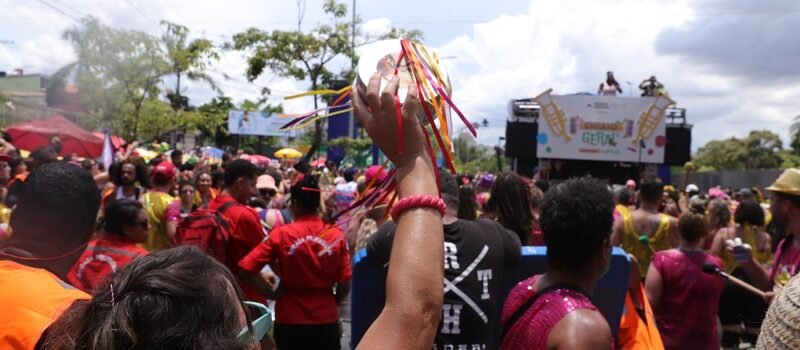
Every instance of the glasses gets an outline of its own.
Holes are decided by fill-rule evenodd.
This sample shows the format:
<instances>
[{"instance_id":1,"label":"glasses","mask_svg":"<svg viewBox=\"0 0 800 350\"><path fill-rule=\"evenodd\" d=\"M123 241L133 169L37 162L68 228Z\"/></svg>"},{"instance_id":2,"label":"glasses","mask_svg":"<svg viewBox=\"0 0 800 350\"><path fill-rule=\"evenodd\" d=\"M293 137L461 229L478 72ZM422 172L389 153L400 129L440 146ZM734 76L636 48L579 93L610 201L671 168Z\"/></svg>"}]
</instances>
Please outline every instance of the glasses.
<instances>
[{"instance_id":1,"label":"glasses","mask_svg":"<svg viewBox=\"0 0 800 350\"><path fill-rule=\"evenodd\" d=\"M251 311L255 311L259 316L250 323L249 327L245 326L238 334L237 339L241 344L250 344L261 341L266 335L273 325L272 315L268 308L264 304L248 301L243 302ZM251 328L253 333L251 335Z\"/></svg>"},{"instance_id":2,"label":"glasses","mask_svg":"<svg viewBox=\"0 0 800 350\"><path fill-rule=\"evenodd\" d=\"M261 188L259 189L258 190L261 196L267 196L272 197L276 195L277 193L276 191L272 189Z\"/></svg>"},{"instance_id":3,"label":"glasses","mask_svg":"<svg viewBox=\"0 0 800 350\"><path fill-rule=\"evenodd\" d=\"M138 226L137 225L142 227L144 229L149 229L149 222L147 221L142 221L140 222L134 222L130 224L136 226Z\"/></svg>"}]
</instances>

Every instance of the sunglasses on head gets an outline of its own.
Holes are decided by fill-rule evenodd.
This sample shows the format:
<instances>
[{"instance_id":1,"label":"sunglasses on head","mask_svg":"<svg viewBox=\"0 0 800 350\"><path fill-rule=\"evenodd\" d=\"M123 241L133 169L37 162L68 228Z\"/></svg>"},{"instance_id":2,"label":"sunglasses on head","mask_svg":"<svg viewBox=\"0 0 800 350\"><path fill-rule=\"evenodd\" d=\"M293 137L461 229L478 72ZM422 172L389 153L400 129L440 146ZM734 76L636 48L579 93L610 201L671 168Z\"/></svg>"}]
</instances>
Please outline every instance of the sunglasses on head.
<instances>
[{"instance_id":1,"label":"sunglasses on head","mask_svg":"<svg viewBox=\"0 0 800 350\"><path fill-rule=\"evenodd\" d=\"M245 326L238 334L237 339L241 344L250 344L258 342L262 340L273 326L272 314L266 306L260 303L248 301L243 302L254 314L255 319L251 322L249 326Z\"/></svg>"},{"instance_id":2,"label":"sunglasses on head","mask_svg":"<svg viewBox=\"0 0 800 350\"><path fill-rule=\"evenodd\" d=\"M276 191L272 189L271 189L262 188L258 189L259 193L263 196L269 196L271 197L276 195L277 193Z\"/></svg>"}]
</instances>

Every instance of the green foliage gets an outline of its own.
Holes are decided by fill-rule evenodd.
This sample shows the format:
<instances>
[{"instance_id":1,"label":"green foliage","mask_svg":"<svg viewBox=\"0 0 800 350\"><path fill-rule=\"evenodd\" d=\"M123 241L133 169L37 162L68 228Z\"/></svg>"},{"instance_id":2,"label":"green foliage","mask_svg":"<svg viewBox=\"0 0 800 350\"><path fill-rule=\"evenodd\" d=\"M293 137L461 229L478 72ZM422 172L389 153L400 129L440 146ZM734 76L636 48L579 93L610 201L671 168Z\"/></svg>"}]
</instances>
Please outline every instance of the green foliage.
<instances>
[{"instance_id":1,"label":"green foliage","mask_svg":"<svg viewBox=\"0 0 800 350\"><path fill-rule=\"evenodd\" d=\"M771 169L780 167L784 160L779 153L782 149L782 143L778 135L767 130L753 131L744 139L732 138L725 140L712 140L699 149L693 163L698 167L698 171L746 169Z\"/></svg>"},{"instance_id":2,"label":"green foliage","mask_svg":"<svg viewBox=\"0 0 800 350\"><path fill-rule=\"evenodd\" d=\"M161 41L165 48L166 54L166 58L170 66L170 73L176 76L176 87L175 92L180 95L182 92L180 88L181 78L184 76L193 81L205 81L214 89L218 92L220 91L213 79L206 74L205 70L210 63L219 59L219 55L213 43L209 40L204 38L200 38L188 41L189 30L187 27L166 21L160 22L165 28L165 32L162 34Z\"/></svg>"},{"instance_id":3,"label":"green foliage","mask_svg":"<svg viewBox=\"0 0 800 350\"><path fill-rule=\"evenodd\" d=\"M151 130L159 126L143 125L144 121L141 117L147 100L156 99L160 92L158 87L163 77L170 69L164 57L165 53L158 39L142 32L137 31L117 29L106 26L93 17L88 17L82 20L83 25L66 30L63 34L63 38L71 43L79 60L64 67L55 74L55 82L62 82L71 77L78 83L83 104L90 114L90 127L110 126L113 131L129 139L136 139L142 130ZM148 110L157 109L156 104L147 103Z\"/></svg>"},{"instance_id":4,"label":"green foliage","mask_svg":"<svg viewBox=\"0 0 800 350\"><path fill-rule=\"evenodd\" d=\"M791 140L790 142L790 146L794 153L800 155L800 114L794 118L794 123L790 126L790 136Z\"/></svg>"},{"instance_id":5,"label":"green foliage","mask_svg":"<svg viewBox=\"0 0 800 350\"><path fill-rule=\"evenodd\" d=\"M329 66L337 58L347 59L354 63L357 59L352 42L352 24L347 17L348 9L346 5L332 0L326 0L323 5L323 9L330 22L316 26L307 32L274 30L269 32L254 28L250 28L233 36L232 42L226 44L226 48L248 52L248 64L246 75L251 82L262 75L266 69L282 77L289 77L299 80L309 80L313 90L332 87L340 81L351 82L355 76L351 66L336 72ZM321 120L315 123L313 140L304 160L309 160L320 146L323 132ZM421 32L416 30L410 31L392 29L388 35L383 36L379 39L387 38L391 36L407 35L414 39L421 39ZM314 96L314 108L318 107L318 99ZM363 36L356 32L356 36L363 39ZM356 18L356 24L360 23L360 19Z\"/></svg>"}]
</instances>

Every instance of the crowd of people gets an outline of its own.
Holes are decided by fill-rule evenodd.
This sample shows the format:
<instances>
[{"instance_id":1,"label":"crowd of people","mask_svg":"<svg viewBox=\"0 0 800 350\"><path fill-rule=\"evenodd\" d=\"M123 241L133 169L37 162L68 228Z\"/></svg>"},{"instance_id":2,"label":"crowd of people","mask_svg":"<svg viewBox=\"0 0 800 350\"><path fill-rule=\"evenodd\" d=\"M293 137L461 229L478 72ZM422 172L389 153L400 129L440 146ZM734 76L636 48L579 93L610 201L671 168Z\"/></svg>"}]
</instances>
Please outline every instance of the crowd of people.
<instances>
[{"instance_id":1,"label":"crowd of people","mask_svg":"<svg viewBox=\"0 0 800 350\"><path fill-rule=\"evenodd\" d=\"M275 162L262 166L233 156L216 165L201 157L187 163L177 149L147 163L132 152L124 152L106 169L95 161L58 160L57 145L45 146L22 161L6 142L0 161L1 196L10 215L0 215L0 348L23 349L339 349L341 335L339 306L347 302L352 275L351 258L357 250L366 249L366 262L386 272L385 306L356 346L363 349L737 349L744 343L766 347L796 345L796 316L797 268L800 264L800 245L793 235L800 232L800 170L790 168L766 190L686 187L682 192L650 175L620 186L589 178L552 182L524 178L513 173L456 175L434 168L419 128L403 128L403 152L398 151L395 96L396 78L382 92L375 77L352 98L360 123L393 164L392 172L378 165L362 169L347 165ZM615 246L624 249L632 263L622 319L609 321L591 298L599 280L609 271ZM546 272L521 280L506 296L502 278L521 263L522 245L547 245ZM419 103L413 88L399 111L409 126L415 121ZM760 297L721 277L720 272L736 276L764 292ZM359 205L367 197L378 199L368 206ZM264 306L274 300L273 311Z\"/></svg>"}]
</instances>

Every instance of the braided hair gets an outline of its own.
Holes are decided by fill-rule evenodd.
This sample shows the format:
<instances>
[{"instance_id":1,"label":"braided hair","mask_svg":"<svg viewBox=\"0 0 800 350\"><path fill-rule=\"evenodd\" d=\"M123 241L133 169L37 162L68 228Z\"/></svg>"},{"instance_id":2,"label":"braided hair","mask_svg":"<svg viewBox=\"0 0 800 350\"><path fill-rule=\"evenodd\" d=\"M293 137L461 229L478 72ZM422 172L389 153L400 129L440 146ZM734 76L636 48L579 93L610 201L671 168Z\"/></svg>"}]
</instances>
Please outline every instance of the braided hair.
<instances>
[{"instance_id":1,"label":"braided hair","mask_svg":"<svg viewBox=\"0 0 800 350\"><path fill-rule=\"evenodd\" d=\"M486 205L487 216L493 218L506 228L516 233L519 237L523 245L530 243L532 237L533 225L533 219L531 211L530 196L529 188L526 186L521 177L514 173L502 173L495 178L491 191L490 198Z\"/></svg>"}]
</instances>

